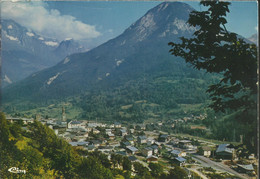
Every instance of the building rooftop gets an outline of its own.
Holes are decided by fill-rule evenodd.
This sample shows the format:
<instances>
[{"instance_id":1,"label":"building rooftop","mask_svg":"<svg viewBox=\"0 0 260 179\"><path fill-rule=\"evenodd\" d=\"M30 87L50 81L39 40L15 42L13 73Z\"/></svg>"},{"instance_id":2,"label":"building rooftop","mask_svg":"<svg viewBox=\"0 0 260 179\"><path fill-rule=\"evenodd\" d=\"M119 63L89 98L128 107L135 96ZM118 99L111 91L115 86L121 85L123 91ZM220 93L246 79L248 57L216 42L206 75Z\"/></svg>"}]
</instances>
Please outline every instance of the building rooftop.
<instances>
[{"instance_id":1,"label":"building rooftop","mask_svg":"<svg viewBox=\"0 0 260 179\"><path fill-rule=\"evenodd\" d=\"M146 136L138 136L139 139L143 140L147 139Z\"/></svg>"},{"instance_id":2,"label":"building rooftop","mask_svg":"<svg viewBox=\"0 0 260 179\"><path fill-rule=\"evenodd\" d=\"M216 151L217 153L222 152L233 153L233 150L235 149L231 148L229 148L227 147L231 144L220 144L217 149Z\"/></svg>"},{"instance_id":3,"label":"building rooftop","mask_svg":"<svg viewBox=\"0 0 260 179\"><path fill-rule=\"evenodd\" d=\"M238 166L246 170L253 171L254 171L253 165L252 164L246 165L241 165L237 164Z\"/></svg>"},{"instance_id":4,"label":"building rooftop","mask_svg":"<svg viewBox=\"0 0 260 179\"><path fill-rule=\"evenodd\" d=\"M178 150L173 150L172 149L171 154L178 155L182 152Z\"/></svg>"},{"instance_id":5,"label":"building rooftop","mask_svg":"<svg viewBox=\"0 0 260 179\"><path fill-rule=\"evenodd\" d=\"M146 158L148 159L153 158L158 159L158 157L153 155L151 155Z\"/></svg>"},{"instance_id":6,"label":"building rooftop","mask_svg":"<svg viewBox=\"0 0 260 179\"><path fill-rule=\"evenodd\" d=\"M136 161L138 159L134 156L130 156L127 158L131 161Z\"/></svg>"},{"instance_id":7,"label":"building rooftop","mask_svg":"<svg viewBox=\"0 0 260 179\"><path fill-rule=\"evenodd\" d=\"M169 136L167 134L164 134L160 135L160 138L167 138Z\"/></svg>"},{"instance_id":8,"label":"building rooftop","mask_svg":"<svg viewBox=\"0 0 260 179\"><path fill-rule=\"evenodd\" d=\"M79 121L73 121L69 124L81 124L83 122Z\"/></svg>"},{"instance_id":9,"label":"building rooftop","mask_svg":"<svg viewBox=\"0 0 260 179\"><path fill-rule=\"evenodd\" d=\"M132 146L127 146L126 148L133 152L139 151L138 150L138 149Z\"/></svg>"},{"instance_id":10,"label":"building rooftop","mask_svg":"<svg viewBox=\"0 0 260 179\"><path fill-rule=\"evenodd\" d=\"M180 162L185 162L187 160L184 158L180 157L176 157L175 159Z\"/></svg>"},{"instance_id":11,"label":"building rooftop","mask_svg":"<svg viewBox=\"0 0 260 179\"><path fill-rule=\"evenodd\" d=\"M125 156L128 154L124 151L119 151L115 153L117 154Z\"/></svg>"},{"instance_id":12,"label":"building rooftop","mask_svg":"<svg viewBox=\"0 0 260 179\"><path fill-rule=\"evenodd\" d=\"M180 140L179 143L191 143L191 141L189 140Z\"/></svg>"}]
</instances>

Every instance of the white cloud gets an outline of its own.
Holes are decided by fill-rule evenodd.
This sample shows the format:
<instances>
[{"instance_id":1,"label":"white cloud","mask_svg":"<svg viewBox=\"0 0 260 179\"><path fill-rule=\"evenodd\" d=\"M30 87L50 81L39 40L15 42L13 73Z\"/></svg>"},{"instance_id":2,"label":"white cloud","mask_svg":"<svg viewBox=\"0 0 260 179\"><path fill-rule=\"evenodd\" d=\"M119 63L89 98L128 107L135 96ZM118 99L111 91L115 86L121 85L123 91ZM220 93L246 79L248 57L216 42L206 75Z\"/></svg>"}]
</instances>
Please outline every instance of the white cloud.
<instances>
[{"instance_id":1,"label":"white cloud","mask_svg":"<svg viewBox=\"0 0 260 179\"><path fill-rule=\"evenodd\" d=\"M14 3L10 2L2 2L1 5L2 17L8 19L12 19L22 25L44 36L57 38L59 40L63 40L67 37L70 37L76 40L88 39L95 38L102 34L96 30L95 26L86 24L78 20L74 17L69 15L61 15L59 11L55 9L49 10L46 7L48 6L43 2L18 2Z\"/></svg>"}]
</instances>

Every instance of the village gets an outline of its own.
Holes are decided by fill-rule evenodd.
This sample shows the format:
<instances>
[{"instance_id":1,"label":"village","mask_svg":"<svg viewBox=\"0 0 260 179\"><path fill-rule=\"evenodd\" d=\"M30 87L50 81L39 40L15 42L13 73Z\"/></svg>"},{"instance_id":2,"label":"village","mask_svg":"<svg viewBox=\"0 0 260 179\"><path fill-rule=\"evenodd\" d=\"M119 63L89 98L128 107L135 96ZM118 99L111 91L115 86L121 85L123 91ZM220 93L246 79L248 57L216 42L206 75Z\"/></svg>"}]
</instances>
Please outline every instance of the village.
<instances>
[{"instance_id":1,"label":"village","mask_svg":"<svg viewBox=\"0 0 260 179\"><path fill-rule=\"evenodd\" d=\"M11 122L22 121L25 127L24 128L26 131L26 124L32 123L36 120L54 130L55 134L60 138L64 139L71 145L78 149L90 152L95 151L99 151L107 155L109 160L112 154L120 155L128 157L131 162L138 162L149 169L148 165L150 162L154 162L162 164L166 173L173 165L178 165L186 170L189 178L195 178L195 176L201 178L212 178L208 176L215 176L212 174L217 174L226 178L256 178L258 163L255 156L251 154L247 157L241 158L238 154L242 152L241 149L229 143L218 144L204 140L200 140L190 137L186 137L179 135L169 134L165 132L156 130L150 131L146 129L146 125L142 124L132 124L124 125L118 122L110 123L110 124L102 122L81 120L72 120L67 122L64 108L63 110L62 119L46 119L38 117L37 119L17 118L7 117ZM168 125L160 121L154 125ZM178 119L181 120L188 120L187 119Z\"/></svg>"}]
</instances>

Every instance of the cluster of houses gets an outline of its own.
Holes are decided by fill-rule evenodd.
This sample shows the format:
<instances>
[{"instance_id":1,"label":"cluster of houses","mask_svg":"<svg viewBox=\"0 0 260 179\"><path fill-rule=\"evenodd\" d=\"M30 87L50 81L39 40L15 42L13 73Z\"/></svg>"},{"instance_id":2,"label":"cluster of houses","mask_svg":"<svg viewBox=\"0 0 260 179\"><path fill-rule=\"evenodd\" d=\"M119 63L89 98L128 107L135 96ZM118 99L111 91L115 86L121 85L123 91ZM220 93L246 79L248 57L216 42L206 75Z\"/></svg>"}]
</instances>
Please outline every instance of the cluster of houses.
<instances>
[{"instance_id":1,"label":"cluster of houses","mask_svg":"<svg viewBox=\"0 0 260 179\"><path fill-rule=\"evenodd\" d=\"M141 160L145 159L146 162L157 162L161 157L166 157L171 161L181 166L184 166L187 160L186 159L188 153L195 153L198 151L198 147L191 140L172 137L166 134L153 133L156 135L150 135L143 132L141 133L136 131L145 131L145 125L138 125L130 127L125 127L117 122L113 124L107 124L95 122L83 121L71 121L67 123L63 117L63 120L47 119L38 119L41 123L45 124L55 131L57 136L66 140L73 146L89 151L93 151L97 150L108 154L108 156L113 153L126 156L132 161ZM206 145L200 146L201 153L199 154L207 157L212 157L225 160L232 160L236 158L236 151L233 145L229 144L221 144L214 147ZM254 172L253 164L248 165L237 165L237 170L246 173ZM31 118L22 121L27 124L33 122ZM8 119L12 122L22 120L17 118Z\"/></svg>"}]
</instances>

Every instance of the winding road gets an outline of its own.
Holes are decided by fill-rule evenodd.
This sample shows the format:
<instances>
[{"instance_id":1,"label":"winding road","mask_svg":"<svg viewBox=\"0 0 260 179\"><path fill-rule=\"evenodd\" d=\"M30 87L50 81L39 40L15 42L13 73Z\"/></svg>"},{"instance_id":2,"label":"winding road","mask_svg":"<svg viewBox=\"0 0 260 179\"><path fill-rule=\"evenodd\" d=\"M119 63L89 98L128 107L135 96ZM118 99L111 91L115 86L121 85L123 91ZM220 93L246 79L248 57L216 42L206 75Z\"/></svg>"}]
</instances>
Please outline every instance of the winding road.
<instances>
[{"instance_id":1,"label":"winding road","mask_svg":"<svg viewBox=\"0 0 260 179\"><path fill-rule=\"evenodd\" d=\"M206 167L211 167L217 170L219 170L230 173L236 176L237 177L244 179L248 179L248 177L244 176L225 165L221 163L215 162L211 160L210 159L203 156L197 155L192 155L192 158L197 161L199 162Z\"/></svg>"}]
</instances>

